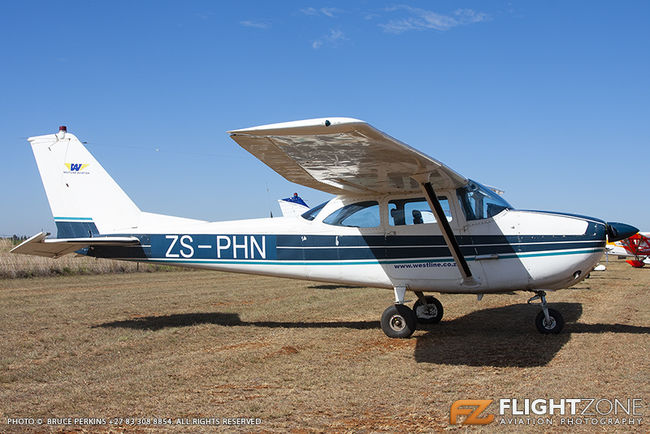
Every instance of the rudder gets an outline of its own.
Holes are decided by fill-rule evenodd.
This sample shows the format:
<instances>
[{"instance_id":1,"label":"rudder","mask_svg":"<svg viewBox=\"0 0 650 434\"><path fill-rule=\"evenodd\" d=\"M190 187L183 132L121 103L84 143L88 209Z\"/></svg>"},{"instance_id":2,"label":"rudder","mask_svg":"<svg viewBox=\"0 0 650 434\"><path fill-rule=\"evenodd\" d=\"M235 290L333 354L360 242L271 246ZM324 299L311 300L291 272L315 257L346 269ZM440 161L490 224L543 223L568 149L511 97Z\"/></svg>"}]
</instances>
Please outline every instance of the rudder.
<instances>
[{"instance_id":1,"label":"rudder","mask_svg":"<svg viewBox=\"0 0 650 434\"><path fill-rule=\"evenodd\" d=\"M87 237L99 234L116 233L127 233L138 225L140 217L140 210L76 137L68 132L65 127L60 127L59 133L39 136L29 138L53 216L57 225L57 238Z\"/></svg>"}]
</instances>

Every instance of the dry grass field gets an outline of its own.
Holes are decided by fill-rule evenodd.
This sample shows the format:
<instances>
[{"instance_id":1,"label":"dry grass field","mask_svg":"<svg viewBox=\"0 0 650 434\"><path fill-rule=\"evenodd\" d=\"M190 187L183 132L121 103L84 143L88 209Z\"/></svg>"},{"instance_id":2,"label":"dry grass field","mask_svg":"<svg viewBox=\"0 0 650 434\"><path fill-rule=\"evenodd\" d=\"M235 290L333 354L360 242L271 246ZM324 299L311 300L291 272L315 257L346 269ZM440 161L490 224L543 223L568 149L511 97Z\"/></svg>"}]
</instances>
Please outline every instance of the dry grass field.
<instances>
[{"instance_id":1,"label":"dry grass field","mask_svg":"<svg viewBox=\"0 0 650 434\"><path fill-rule=\"evenodd\" d=\"M7 278L22 278L42 276L119 273L165 271L176 271L180 268L174 267L113 260L71 255L67 255L56 260L44 257L8 253L14 246L11 239L0 239L0 279Z\"/></svg>"},{"instance_id":2,"label":"dry grass field","mask_svg":"<svg viewBox=\"0 0 650 434\"><path fill-rule=\"evenodd\" d=\"M540 336L532 322L539 309L525 304L529 294L488 295L479 303L474 296L440 295L446 313L441 323L418 331L408 340L389 340L379 329L378 317L393 299L390 291L212 272L139 273L0 280L0 432L22 431L27 428L6 424L8 417L59 418L144 418L245 417L260 418L262 424L242 430L393 432L464 430L469 428L449 425L449 407L456 399L545 398L642 398L643 425L634 427L604 426L548 426L485 426L481 430L515 432L532 431L648 431L650 392L650 311L647 297L650 284L650 269L633 269L621 261L610 261L608 271L595 273L575 288L550 294L549 301L564 314L567 323L562 335ZM27 427L39 431L159 431L159 426L47 426ZM166 428L175 431L224 429L197 425Z\"/></svg>"}]
</instances>

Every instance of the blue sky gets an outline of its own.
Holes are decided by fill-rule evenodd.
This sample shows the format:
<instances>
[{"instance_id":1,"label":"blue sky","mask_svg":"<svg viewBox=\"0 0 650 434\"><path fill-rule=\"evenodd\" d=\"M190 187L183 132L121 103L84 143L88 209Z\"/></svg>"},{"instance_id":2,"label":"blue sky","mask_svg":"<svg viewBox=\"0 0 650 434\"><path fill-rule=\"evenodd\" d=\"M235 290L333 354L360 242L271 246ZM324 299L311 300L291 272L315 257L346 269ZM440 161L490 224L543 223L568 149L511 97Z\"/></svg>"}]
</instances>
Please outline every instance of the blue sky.
<instances>
[{"instance_id":1,"label":"blue sky","mask_svg":"<svg viewBox=\"0 0 650 434\"><path fill-rule=\"evenodd\" d=\"M313 206L329 197L323 193L291 184L243 150L225 134L227 130L268 123L327 116L357 117L438 159L464 175L505 190L505 196L515 207L580 213L650 229L650 203L648 193L650 137L650 2L546 1L504 1L218 2L214 1L152 2L23 1L0 4L0 118L1 186L3 211L0 215L0 234L32 234L43 229L54 232L54 223L26 137L54 132L63 124L83 142L142 210L212 220L268 216L269 209L279 215L275 199L297 192Z\"/></svg>"}]
</instances>

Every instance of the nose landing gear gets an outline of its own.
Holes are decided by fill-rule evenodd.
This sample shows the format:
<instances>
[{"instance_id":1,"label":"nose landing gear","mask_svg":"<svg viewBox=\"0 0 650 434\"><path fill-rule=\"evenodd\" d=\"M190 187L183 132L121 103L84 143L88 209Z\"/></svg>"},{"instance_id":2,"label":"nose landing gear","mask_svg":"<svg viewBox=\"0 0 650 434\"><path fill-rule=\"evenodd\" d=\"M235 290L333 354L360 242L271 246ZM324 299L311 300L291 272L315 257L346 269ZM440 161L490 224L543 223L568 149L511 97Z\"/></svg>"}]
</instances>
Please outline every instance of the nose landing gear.
<instances>
[{"instance_id":1,"label":"nose landing gear","mask_svg":"<svg viewBox=\"0 0 650 434\"><path fill-rule=\"evenodd\" d=\"M532 302L539 299L541 303L542 312L541 310L536 317L535 324L539 332L543 334L559 334L563 328L564 324L564 320L561 314L556 310L547 307L546 296L545 291L535 291L535 295L528 300L528 304L532 304Z\"/></svg>"}]
</instances>

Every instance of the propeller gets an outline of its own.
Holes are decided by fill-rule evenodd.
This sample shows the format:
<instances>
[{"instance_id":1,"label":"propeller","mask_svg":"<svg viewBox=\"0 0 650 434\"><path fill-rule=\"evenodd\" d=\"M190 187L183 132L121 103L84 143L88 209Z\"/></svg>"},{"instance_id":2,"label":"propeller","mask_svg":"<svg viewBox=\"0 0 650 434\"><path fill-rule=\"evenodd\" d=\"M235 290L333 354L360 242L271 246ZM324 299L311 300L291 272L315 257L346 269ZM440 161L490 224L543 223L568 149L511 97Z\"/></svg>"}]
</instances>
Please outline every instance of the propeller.
<instances>
[{"instance_id":1,"label":"propeller","mask_svg":"<svg viewBox=\"0 0 650 434\"><path fill-rule=\"evenodd\" d=\"M608 241L611 242L619 241L629 237L635 234L639 231L637 228L630 225L625 224L616 222L607 222L607 233Z\"/></svg>"}]
</instances>

